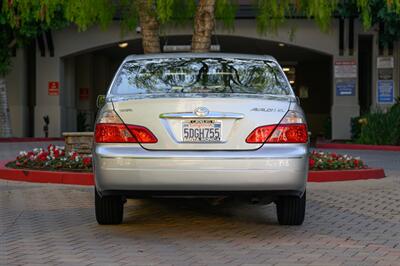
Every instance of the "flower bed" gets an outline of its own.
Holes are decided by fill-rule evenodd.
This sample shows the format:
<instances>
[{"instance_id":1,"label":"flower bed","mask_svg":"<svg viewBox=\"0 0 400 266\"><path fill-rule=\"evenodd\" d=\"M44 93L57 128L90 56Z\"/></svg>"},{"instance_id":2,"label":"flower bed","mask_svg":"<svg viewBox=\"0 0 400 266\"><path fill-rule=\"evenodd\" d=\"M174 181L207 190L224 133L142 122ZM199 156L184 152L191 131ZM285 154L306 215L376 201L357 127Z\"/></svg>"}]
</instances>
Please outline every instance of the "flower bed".
<instances>
[{"instance_id":1,"label":"flower bed","mask_svg":"<svg viewBox=\"0 0 400 266\"><path fill-rule=\"evenodd\" d=\"M92 155L84 155L73 152L66 153L64 147L49 145L47 149L38 148L31 151L21 151L19 155L14 161L8 163L6 166L11 168L22 169L46 170L55 171L69 171L92 172ZM347 155L341 155L334 153L329 153L317 151L311 151L309 159L309 170L340 170L363 169L367 168L367 167L360 158Z\"/></svg>"},{"instance_id":2,"label":"flower bed","mask_svg":"<svg viewBox=\"0 0 400 266\"><path fill-rule=\"evenodd\" d=\"M94 179L92 171L92 160L91 155L81 155L74 152L70 153L66 153L64 147L59 147L51 145L46 149L35 149L29 152L22 151L18 157L13 162L0 161L0 179L30 182L83 185L94 185ZM316 151L310 152L308 182L329 182L385 178L385 174L383 168L368 168L359 158L346 155L339 155L335 153L327 153Z\"/></svg>"},{"instance_id":3,"label":"flower bed","mask_svg":"<svg viewBox=\"0 0 400 266\"><path fill-rule=\"evenodd\" d=\"M20 169L25 169L48 170L53 171L57 170L62 171L69 171L92 172L92 155L83 155L73 152L66 153L65 148L61 146L49 145L47 149L37 148L31 151L21 151L19 155L15 160L11 162L6 165L8 167Z\"/></svg>"},{"instance_id":4,"label":"flower bed","mask_svg":"<svg viewBox=\"0 0 400 266\"><path fill-rule=\"evenodd\" d=\"M354 157L347 155L342 155L334 153L330 153L318 151L311 151L309 158L309 170L344 170L359 169L363 169L367 168L363 161L358 157Z\"/></svg>"}]
</instances>

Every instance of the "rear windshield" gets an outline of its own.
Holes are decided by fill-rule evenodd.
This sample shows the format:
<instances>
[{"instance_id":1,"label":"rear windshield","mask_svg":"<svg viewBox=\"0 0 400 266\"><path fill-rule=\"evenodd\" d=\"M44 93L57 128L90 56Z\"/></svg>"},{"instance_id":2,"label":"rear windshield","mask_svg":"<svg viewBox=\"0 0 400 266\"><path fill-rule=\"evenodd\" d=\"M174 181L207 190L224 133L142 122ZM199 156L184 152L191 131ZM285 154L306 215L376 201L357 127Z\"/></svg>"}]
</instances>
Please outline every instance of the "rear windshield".
<instances>
[{"instance_id":1,"label":"rear windshield","mask_svg":"<svg viewBox=\"0 0 400 266\"><path fill-rule=\"evenodd\" d=\"M221 58L168 58L166 59L145 59L126 62L121 68L111 91L113 95L161 94L176 93L205 93L209 94L228 93L253 94L284 95L290 95L291 91L290 87L284 75L276 63L270 61L245 59Z\"/></svg>"}]
</instances>

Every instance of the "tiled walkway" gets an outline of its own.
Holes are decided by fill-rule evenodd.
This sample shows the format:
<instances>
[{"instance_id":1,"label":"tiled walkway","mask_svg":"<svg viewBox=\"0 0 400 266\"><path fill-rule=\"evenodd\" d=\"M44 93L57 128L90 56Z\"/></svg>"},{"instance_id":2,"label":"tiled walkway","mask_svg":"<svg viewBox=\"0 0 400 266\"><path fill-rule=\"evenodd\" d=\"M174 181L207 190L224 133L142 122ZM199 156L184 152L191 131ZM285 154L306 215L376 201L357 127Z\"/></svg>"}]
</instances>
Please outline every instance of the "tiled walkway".
<instances>
[{"instance_id":1,"label":"tiled walkway","mask_svg":"<svg viewBox=\"0 0 400 266\"><path fill-rule=\"evenodd\" d=\"M362 152L368 163L384 164L391 168L390 176L380 180L309 184L307 213L304 225L299 227L284 227L277 225L274 205L262 206L227 202L216 206L202 200L129 200L125 208L124 224L116 226L100 226L95 221L93 203L93 189L89 187L48 185L0 181L0 265L207 265L392 265L400 265L400 172L393 161L399 160L400 153L382 153L381 157L377 157L371 152ZM2 149L1 156L7 155Z\"/></svg>"},{"instance_id":2,"label":"tiled walkway","mask_svg":"<svg viewBox=\"0 0 400 266\"><path fill-rule=\"evenodd\" d=\"M116 226L99 226L94 219L92 188L69 186L27 184L12 182L0 182L0 265L151 265L155 264L176 265L232 265L253 264L272 265L400 265L400 178L390 177L382 180L333 183L309 184L306 222L298 228L277 226L274 205L262 206L230 203L214 206L202 200L128 200L123 224Z\"/></svg>"}]
</instances>

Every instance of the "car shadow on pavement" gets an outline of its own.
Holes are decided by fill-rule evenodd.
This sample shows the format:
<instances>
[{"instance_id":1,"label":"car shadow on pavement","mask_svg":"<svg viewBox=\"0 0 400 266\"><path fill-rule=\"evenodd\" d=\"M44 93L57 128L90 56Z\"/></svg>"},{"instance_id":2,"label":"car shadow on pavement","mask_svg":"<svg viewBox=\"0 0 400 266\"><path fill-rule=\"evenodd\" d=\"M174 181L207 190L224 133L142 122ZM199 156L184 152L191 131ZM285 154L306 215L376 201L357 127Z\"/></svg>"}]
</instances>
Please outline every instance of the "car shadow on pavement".
<instances>
[{"instance_id":1,"label":"car shadow on pavement","mask_svg":"<svg viewBox=\"0 0 400 266\"><path fill-rule=\"evenodd\" d=\"M277 224L275 212L275 206L272 202L270 205L248 204L241 201L226 200L198 199L189 198L185 199L161 198L156 199L136 200L129 200L125 207L124 223L130 224L151 223L153 222L158 223L165 219L170 221L175 220L176 223L182 223L197 220L197 223L204 222L209 224L210 219L223 220L233 222L250 222L256 224Z\"/></svg>"}]
</instances>

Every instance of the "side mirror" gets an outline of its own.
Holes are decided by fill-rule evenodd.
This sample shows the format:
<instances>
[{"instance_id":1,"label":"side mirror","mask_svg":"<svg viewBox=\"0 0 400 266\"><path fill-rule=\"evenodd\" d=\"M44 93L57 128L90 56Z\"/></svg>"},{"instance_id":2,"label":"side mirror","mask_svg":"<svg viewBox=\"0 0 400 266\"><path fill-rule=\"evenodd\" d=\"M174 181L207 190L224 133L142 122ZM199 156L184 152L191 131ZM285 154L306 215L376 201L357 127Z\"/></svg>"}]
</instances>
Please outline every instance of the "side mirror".
<instances>
[{"instance_id":1,"label":"side mirror","mask_svg":"<svg viewBox=\"0 0 400 266\"><path fill-rule=\"evenodd\" d=\"M104 95L98 95L96 102L97 109L98 107L99 109L103 107L105 105L106 101L106 96Z\"/></svg>"}]
</instances>

